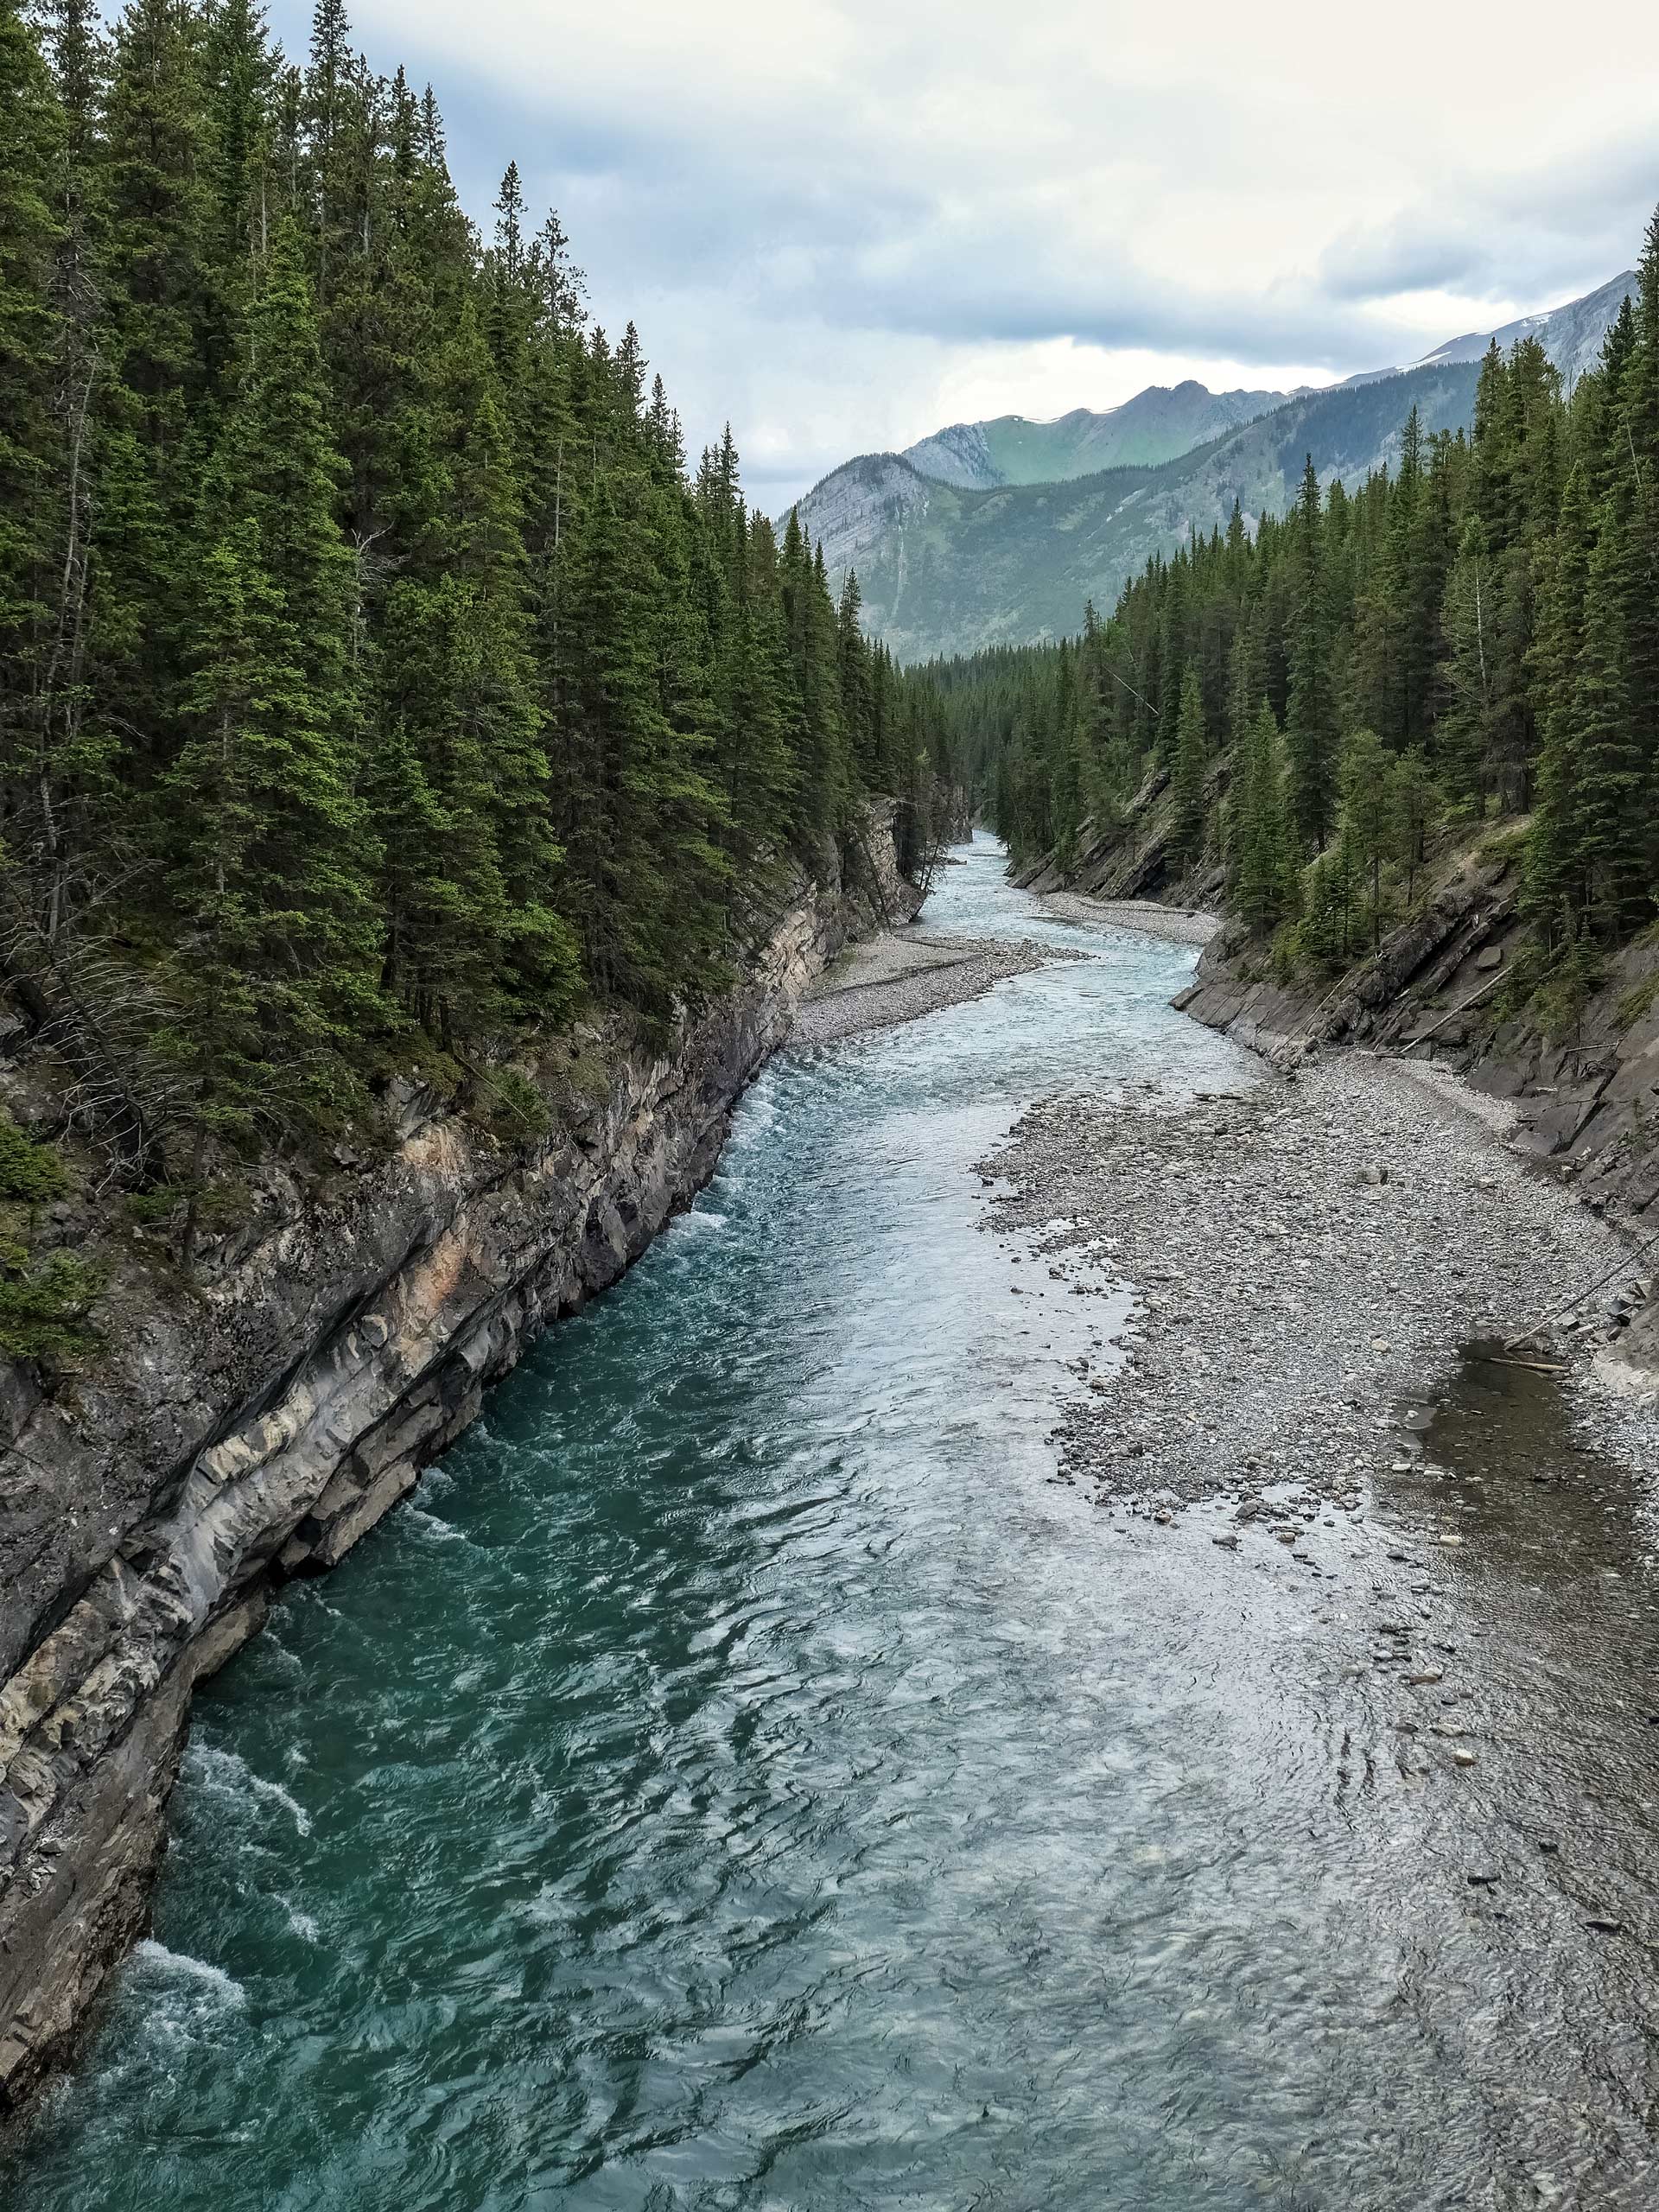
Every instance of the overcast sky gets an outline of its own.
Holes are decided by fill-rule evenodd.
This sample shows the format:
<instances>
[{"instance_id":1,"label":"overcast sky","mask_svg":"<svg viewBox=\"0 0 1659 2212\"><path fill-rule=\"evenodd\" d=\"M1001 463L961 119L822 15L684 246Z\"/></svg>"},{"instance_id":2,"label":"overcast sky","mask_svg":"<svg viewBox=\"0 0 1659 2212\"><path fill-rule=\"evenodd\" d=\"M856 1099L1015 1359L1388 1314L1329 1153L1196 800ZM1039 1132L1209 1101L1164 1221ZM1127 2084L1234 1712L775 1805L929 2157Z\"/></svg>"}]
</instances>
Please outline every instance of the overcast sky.
<instances>
[{"instance_id":1,"label":"overcast sky","mask_svg":"<svg viewBox=\"0 0 1659 2212\"><path fill-rule=\"evenodd\" d=\"M1162 7L1109 0L848 0L839 7L751 0L355 0L355 34L374 66L435 83L462 198L482 222L507 158L516 156L533 204L558 207L588 276L594 313L615 335L632 315L696 447L731 418L753 499L774 512L839 461L982 416L1110 407L1150 382L1279 388L1414 358L1448 337L1576 296L1630 265L1659 193L1659 12L1649 0L1404 0L1359 15L1325 0L1197 0ZM271 19L292 54L303 54L309 9L277 0Z\"/></svg>"}]
</instances>

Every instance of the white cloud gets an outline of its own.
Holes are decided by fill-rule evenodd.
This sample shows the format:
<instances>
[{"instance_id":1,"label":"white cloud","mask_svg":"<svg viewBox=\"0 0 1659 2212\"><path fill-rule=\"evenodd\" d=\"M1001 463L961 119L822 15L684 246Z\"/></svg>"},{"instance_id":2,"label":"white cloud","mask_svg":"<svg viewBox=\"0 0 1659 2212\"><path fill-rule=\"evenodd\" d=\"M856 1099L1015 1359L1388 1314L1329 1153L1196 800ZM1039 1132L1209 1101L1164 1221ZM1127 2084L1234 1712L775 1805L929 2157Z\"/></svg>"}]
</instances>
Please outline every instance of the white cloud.
<instances>
[{"instance_id":1,"label":"white cloud","mask_svg":"<svg viewBox=\"0 0 1659 2212\"><path fill-rule=\"evenodd\" d=\"M1181 9L1033 0L1019 10L976 0L844 0L837 7L769 0L638 0L610 10L569 0L359 0L357 36L380 67L404 59L437 86L467 203L485 216L493 178L515 155L531 193L561 207L607 326L633 316L696 442L731 417L759 499L775 505L849 453L910 442L952 418L1115 404L1148 381L1289 386L1415 356L1450 335L1574 296L1628 265L1659 188L1659 42L1648 0L1581 0L1570 14L1530 1L1401 0L1382 16L1340 12L1323 0L1189 0Z\"/></svg>"}]
</instances>

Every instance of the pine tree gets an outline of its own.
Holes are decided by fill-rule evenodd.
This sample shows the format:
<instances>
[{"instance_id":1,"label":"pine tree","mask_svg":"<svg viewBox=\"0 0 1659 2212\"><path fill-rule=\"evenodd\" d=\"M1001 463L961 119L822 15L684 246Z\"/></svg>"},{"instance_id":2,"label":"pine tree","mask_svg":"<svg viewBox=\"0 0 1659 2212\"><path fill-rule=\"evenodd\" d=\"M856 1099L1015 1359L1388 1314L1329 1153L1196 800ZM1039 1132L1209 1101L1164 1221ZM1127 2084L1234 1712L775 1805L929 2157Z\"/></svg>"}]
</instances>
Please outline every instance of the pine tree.
<instances>
[{"instance_id":1,"label":"pine tree","mask_svg":"<svg viewBox=\"0 0 1659 2212\"><path fill-rule=\"evenodd\" d=\"M189 1012L168 1045L194 1090L197 1128L245 1143L257 1138L260 1102L271 1087L273 1046L313 1043L313 1026L285 971L287 885L270 873L264 842L281 806L282 763L290 720L303 724L312 708L297 671L283 658L282 603L264 569L257 522L249 513L233 517L233 487L214 474L208 480L212 517L203 532L190 676L180 700L188 735L166 782L176 830L168 880L181 931L180 993Z\"/></svg>"},{"instance_id":2,"label":"pine tree","mask_svg":"<svg viewBox=\"0 0 1659 2212\"><path fill-rule=\"evenodd\" d=\"M220 435L213 406L213 341L224 322L211 264L213 156L200 17L168 0L131 0L112 35L100 166L99 257L106 302L98 343L105 358L93 386L96 419L91 429L99 479L91 510L88 647L106 714L118 723L137 813L162 804L156 785L176 751L177 686L188 647L189 568L202 475ZM159 841L166 825L155 823L144 834Z\"/></svg>"},{"instance_id":3,"label":"pine tree","mask_svg":"<svg viewBox=\"0 0 1659 2212\"><path fill-rule=\"evenodd\" d=\"M1588 907L1602 936L1611 939L1649 917L1645 878L1646 836L1642 809L1650 771L1633 710L1630 660L1630 609L1626 596L1630 499L1613 497L1604 502L1596 520L1596 534L1586 571L1582 641L1574 673L1571 708L1577 753L1575 808L1577 857L1585 884Z\"/></svg>"},{"instance_id":4,"label":"pine tree","mask_svg":"<svg viewBox=\"0 0 1659 2212\"><path fill-rule=\"evenodd\" d=\"M645 395L645 376L649 365L645 359L637 328L630 320L615 355L616 384L630 423L637 421L644 411Z\"/></svg>"},{"instance_id":5,"label":"pine tree","mask_svg":"<svg viewBox=\"0 0 1659 2212\"><path fill-rule=\"evenodd\" d=\"M746 524L728 538L722 531L709 552L711 628L717 638L714 680L715 779L723 801L725 844L740 879L752 880L781 858L779 824L795 822L798 790L791 741L799 709L789 677L785 605L779 602L777 578L766 574L764 543L752 539ZM799 534L791 517L784 552L781 590L785 602L801 588L803 571ZM810 797L804 801L805 835L816 838L822 826L817 809Z\"/></svg>"},{"instance_id":6,"label":"pine tree","mask_svg":"<svg viewBox=\"0 0 1659 2212\"><path fill-rule=\"evenodd\" d=\"M720 811L716 792L703 773L706 739L676 730L664 708L654 633L660 610L660 584L650 485L642 473L613 468L601 481L573 555L572 629L577 641L569 719L594 766L582 817L567 839L588 971L597 982L656 1014L666 1013L677 995L707 983L707 953L724 909L713 830ZM686 865L677 874L665 862L664 836L682 841Z\"/></svg>"},{"instance_id":7,"label":"pine tree","mask_svg":"<svg viewBox=\"0 0 1659 2212\"><path fill-rule=\"evenodd\" d=\"M1187 564L1184 552L1179 550L1166 571L1159 632L1156 687L1158 744L1165 766L1173 768L1179 709L1187 652Z\"/></svg>"},{"instance_id":8,"label":"pine tree","mask_svg":"<svg viewBox=\"0 0 1659 2212\"><path fill-rule=\"evenodd\" d=\"M563 336L577 333L585 319L586 280L570 259L569 243L556 213L550 213L532 247L532 272L541 298L547 327Z\"/></svg>"},{"instance_id":9,"label":"pine tree","mask_svg":"<svg viewBox=\"0 0 1659 2212\"><path fill-rule=\"evenodd\" d=\"M238 342L258 257L267 250L272 214L271 122L277 67L262 9L254 0L224 0L207 18L202 60L211 168L207 207L204 209L205 304L204 346L208 379L221 408L232 401L239 373Z\"/></svg>"},{"instance_id":10,"label":"pine tree","mask_svg":"<svg viewBox=\"0 0 1659 2212\"><path fill-rule=\"evenodd\" d=\"M861 775L873 785L880 783L882 763L875 725L861 624L861 594L856 572L849 568L844 580L836 617L836 658L839 682L841 716L848 748ZM821 555L815 574L823 589Z\"/></svg>"},{"instance_id":11,"label":"pine tree","mask_svg":"<svg viewBox=\"0 0 1659 2212\"><path fill-rule=\"evenodd\" d=\"M1283 800L1278 730L1270 708L1263 699L1246 735L1242 775L1243 791L1239 811L1239 858L1234 895L1251 929L1266 930L1285 917L1291 905L1287 877L1288 830Z\"/></svg>"},{"instance_id":12,"label":"pine tree","mask_svg":"<svg viewBox=\"0 0 1659 2212\"><path fill-rule=\"evenodd\" d=\"M173 904L188 929L210 931L226 963L258 988L261 1007L281 1008L283 1029L267 1037L275 1055L287 1033L338 1041L379 1016L374 985L378 934L371 894L373 852L356 785L359 717L350 664L352 563L333 516L341 464L328 442L320 345L297 228L287 218L276 227L248 321L244 387L219 455L203 484L193 569L212 586L206 618L194 622L183 708L192 735L167 777L168 819L183 831L168 880Z\"/></svg>"},{"instance_id":13,"label":"pine tree","mask_svg":"<svg viewBox=\"0 0 1659 2212\"><path fill-rule=\"evenodd\" d=\"M1414 898L1418 874L1426 861L1429 834L1435 821L1440 802L1439 791L1422 747L1411 747L1395 762L1392 772L1390 800L1398 847L1398 859L1406 874L1406 898L1408 907Z\"/></svg>"},{"instance_id":14,"label":"pine tree","mask_svg":"<svg viewBox=\"0 0 1659 2212\"><path fill-rule=\"evenodd\" d=\"M525 267L525 206L518 163L512 160L504 175L495 204L497 218L496 241L504 274L510 283L518 283Z\"/></svg>"},{"instance_id":15,"label":"pine tree","mask_svg":"<svg viewBox=\"0 0 1659 2212\"><path fill-rule=\"evenodd\" d=\"M1492 728L1497 705L1497 662L1496 577L1487 536L1480 519L1471 516L1465 524L1458 555L1446 580L1442 620L1447 654L1440 677L1443 705L1436 724L1435 753L1450 791L1472 810L1484 798Z\"/></svg>"},{"instance_id":16,"label":"pine tree","mask_svg":"<svg viewBox=\"0 0 1659 2212\"><path fill-rule=\"evenodd\" d=\"M302 111L305 133L306 207L313 239L317 313L326 325L330 317L334 291L353 245L352 137L363 89L352 50L350 27L344 0L315 0L308 65L304 73Z\"/></svg>"},{"instance_id":17,"label":"pine tree","mask_svg":"<svg viewBox=\"0 0 1659 2212\"><path fill-rule=\"evenodd\" d=\"M65 137L64 118L35 34L14 0L0 0L0 109L10 120L7 156L0 167L0 853L28 885L30 913L50 938L61 893L64 862L59 836L59 778L43 693L50 683L52 509L56 475L53 397L60 327L50 305L54 264L62 235L53 208L53 186Z\"/></svg>"},{"instance_id":18,"label":"pine tree","mask_svg":"<svg viewBox=\"0 0 1659 2212\"><path fill-rule=\"evenodd\" d=\"M1289 690L1286 729L1291 818L1302 845L1318 849L1325 841L1332 820L1335 794L1335 750L1329 639L1325 596L1321 508L1318 479L1310 456L1306 459L1297 511L1294 554L1294 593L1288 642Z\"/></svg>"},{"instance_id":19,"label":"pine tree","mask_svg":"<svg viewBox=\"0 0 1659 2212\"><path fill-rule=\"evenodd\" d=\"M1567 482L1557 529L1543 558L1540 594L1541 620L1531 659L1542 735L1537 809L1527 841L1525 872L1527 905L1548 939L1555 937L1565 923L1570 929L1586 902L1579 788L1580 767L1576 713L1577 671L1582 645L1590 545L1590 522L1584 473L1575 467Z\"/></svg>"},{"instance_id":20,"label":"pine tree","mask_svg":"<svg viewBox=\"0 0 1659 2212\"><path fill-rule=\"evenodd\" d=\"M1205 784L1208 753L1202 696L1197 671L1189 667L1183 680L1177 729L1173 785L1174 804L1172 851L1185 862L1194 861L1202 855L1206 819Z\"/></svg>"},{"instance_id":21,"label":"pine tree","mask_svg":"<svg viewBox=\"0 0 1659 2212\"><path fill-rule=\"evenodd\" d=\"M1391 755L1374 732L1362 729L1351 734L1344 746L1341 767L1342 833L1351 865L1364 885L1368 929L1373 948L1380 942L1383 910L1383 870L1393 857L1398 840L1398 820Z\"/></svg>"},{"instance_id":22,"label":"pine tree","mask_svg":"<svg viewBox=\"0 0 1659 2212\"><path fill-rule=\"evenodd\" d=\"M1619 381L1618 397L1628 466L1624 502L1620 511L1622 588L1627 626L1625 677L1635 742L1647 764L1648 779L1643 802L1650 826L1644 865L1649 881L1659 880L1659 210L1648 225L1638 266L1630 354Z\"/></svg>"}]
</instances>

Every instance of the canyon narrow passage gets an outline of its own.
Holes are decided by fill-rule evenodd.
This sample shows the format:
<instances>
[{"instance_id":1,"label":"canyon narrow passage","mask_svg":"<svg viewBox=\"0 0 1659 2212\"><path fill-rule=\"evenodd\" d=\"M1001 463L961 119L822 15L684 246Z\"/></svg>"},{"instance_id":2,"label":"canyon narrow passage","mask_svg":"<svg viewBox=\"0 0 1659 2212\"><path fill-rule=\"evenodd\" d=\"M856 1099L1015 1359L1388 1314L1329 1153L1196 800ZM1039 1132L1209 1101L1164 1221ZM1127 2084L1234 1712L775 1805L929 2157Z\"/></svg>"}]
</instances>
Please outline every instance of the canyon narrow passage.
<instances>
[{"instance_id":1,"label":"canyon narrow passage","mask_svg":"<svg viewBox=\"0 0 1659 2212\"><path fill-rule=\"evenodd\" d=\"M1446 1689L1487 1684L1503 1739L1473 1770L1396 1760L1399 1692L1369 1663L1380 1580L1415 1602L1398 1533L1414 1513L1410 1485L1311 1530L1318 1580L1255 1527L1230 1550L1207 1502L1172 1521L1107 1512L1060 1473L1068 1408L1111 1390L1134 1287L1103 1264L1051 1273L1040 1224L1012 1224L976 1170L1022 1113L1057 1092L1238 1095L1260 1078L1246 1054L1170 1010L1192 949L1081 927L1005 885L1001 849L982 836L932 895L929 933L1043 939L1074 954L916 1022L779 1056L747 1096L715 1180L612 1294L545 1338L416 1492L331 1576L288 1592L263 1635L199 1696L154 1923L85 2058L0 2161L0 2196L33 2212L99 2212L115 2201L187 2212L298 2212L316 2203L460 2212L528 2208L1136 2207L1136 2212L1638 2202L1656 2018L1648 1956L1594 1885L1607 1866L1639 1877L1657 1729L1620 1704L1645 1597L1643 1510L1633 1487L1569 1481L1580 1447L1534 1408L1503 1446L1529 1516L1519 1541L1466 1403L1445 1451L1489 1485L1456 1558ZM1597 1549L1580 1579L1563 1566L1589 1515ZM1573 1854L1586 1823L1601 1835L1593 1875Z\"/></svg>"}]
</instances>

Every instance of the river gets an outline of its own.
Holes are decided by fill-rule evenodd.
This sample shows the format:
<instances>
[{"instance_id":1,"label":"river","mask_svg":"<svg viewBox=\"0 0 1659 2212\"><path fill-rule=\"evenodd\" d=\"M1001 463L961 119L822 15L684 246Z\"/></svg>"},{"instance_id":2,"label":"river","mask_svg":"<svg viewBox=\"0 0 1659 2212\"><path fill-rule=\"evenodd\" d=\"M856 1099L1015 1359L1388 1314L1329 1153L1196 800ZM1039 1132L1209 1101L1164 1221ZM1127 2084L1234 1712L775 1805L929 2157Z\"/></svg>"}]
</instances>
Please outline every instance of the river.
<instances>
[{"instance_id":1,"label":"river","mask_svg":"<svg viewBox=\"0 0 1659 2212\"><path fill-rule=\"evenodd\" d=\"M264 1635L198 1698L155 1920L78 2072L47 2099L0 2180L16 2212L340 2212L830 2207L1363 2209L1554 2202L1596 2151L1586 2106L1611 2101L1639 2126L1645 2054L1586 2056L1567 2006L1538 2007L1529 1953L1510 1948L1414 1796L1351 1756L1332 1688L1334 1662L1296 1594L1181 1528L1123 1540L1055 1476L1048 1432L1081 1353L1100 1361L1124 1299L1070 1298L1012 1240L987 1231L976 1163L1032 1098L1060 1084L1148 1080L1176 1091L1238 1081L1242 1056L1167 1008L1192 952L1056 922L1007 887L983 838L929 906L933 931L1042 935L1090 953L902 1028L775 1060L746 1098L715 1181L613 1294L541 1343L444 1463L333 1576L289 1592Z\"/></svg>"}]
</instances>

